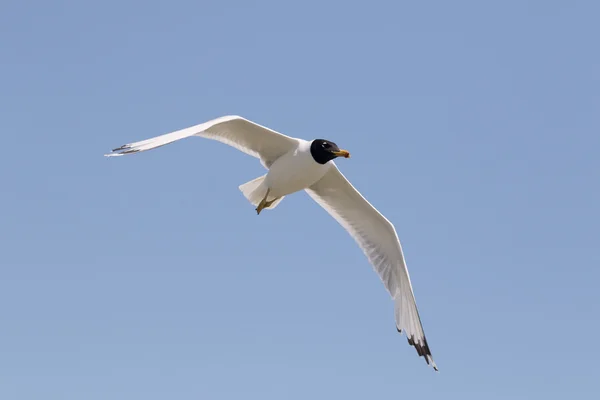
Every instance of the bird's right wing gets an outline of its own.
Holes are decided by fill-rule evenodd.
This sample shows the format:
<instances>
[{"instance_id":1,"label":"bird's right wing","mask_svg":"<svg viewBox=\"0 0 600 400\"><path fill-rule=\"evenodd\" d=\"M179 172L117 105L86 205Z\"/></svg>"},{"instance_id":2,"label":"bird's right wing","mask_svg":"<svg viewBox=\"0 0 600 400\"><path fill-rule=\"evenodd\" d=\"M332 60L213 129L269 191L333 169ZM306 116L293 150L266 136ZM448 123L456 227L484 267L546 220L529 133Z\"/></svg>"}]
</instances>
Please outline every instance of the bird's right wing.
<instances>
[{"instance_id":1,"label":"bird's right wing","mask_svg":"<svg viewBox=\"0 0 600 400\"><path fill-rule=\"evenodd\" d=\"M347 230L365 254L394 300L396 325L398 331L406 333L409 344L415 347L419 355L424 357L427 363L437 370L437 366L433 360L423 329L417 308L412 286L399 240L393 225L357 191L338 169L333 162L331 168L322 178L305 191Z\"/></svg>"},{"instance_id":2,"label":"bird's right wing","mask_svg":"<svg viewBox=\"0 0 600 400\"><path fill-rule=\"evenodd\" d=\"M298 145L298 140L292 137L287 136L238 116L224 116L204 123L145 140L123 145L115 149L105 156L120 156L149 150L163 146L178 140L194 136L198 136L219 141L235 148L245 153L260 159L263 165L267 168L278 158Z\"/></svg>"}]
</instances>

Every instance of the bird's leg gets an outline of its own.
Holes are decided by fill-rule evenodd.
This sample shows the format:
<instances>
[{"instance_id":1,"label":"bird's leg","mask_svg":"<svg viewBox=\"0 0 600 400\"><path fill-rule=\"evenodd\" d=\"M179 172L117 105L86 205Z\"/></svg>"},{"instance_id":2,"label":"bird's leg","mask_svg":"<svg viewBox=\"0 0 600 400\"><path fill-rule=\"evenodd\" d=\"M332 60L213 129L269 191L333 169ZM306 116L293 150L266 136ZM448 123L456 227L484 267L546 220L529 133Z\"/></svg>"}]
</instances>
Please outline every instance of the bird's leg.
<instances>
[{"instance_id":1,"label":"bird's leg","mask_svg":"<svg viewBox=\"0 0 600 400\"><path fill-rule=\"evenodd\" d=\"M279 198L280 197L276 198L270 201L265 202L264 208L269 208L273 203L279 199Z\"/></svg>"},{"instance_id":2,"label":"bird's leg","mask_svg":"<svg viewBox=\"0 0 600 400\"><path fill-rule=\"evenodd\" d=\"M259 215L262 210L267 206L267 198L269 194L270 190L271 189L267 189L267 191L264 197L259 204L256 209L257 215Z\"/></svg>"}]
</instances>

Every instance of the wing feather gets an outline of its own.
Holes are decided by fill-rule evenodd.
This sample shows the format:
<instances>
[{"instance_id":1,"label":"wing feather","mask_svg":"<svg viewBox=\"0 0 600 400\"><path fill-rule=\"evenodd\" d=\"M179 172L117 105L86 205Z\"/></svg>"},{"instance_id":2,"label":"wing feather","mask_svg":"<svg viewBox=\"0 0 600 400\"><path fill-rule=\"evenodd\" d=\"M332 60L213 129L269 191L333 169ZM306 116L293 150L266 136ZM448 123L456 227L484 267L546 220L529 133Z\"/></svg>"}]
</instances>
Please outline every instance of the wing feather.
<instances>
[{"instance_id":1,"label":"wing feather","mask_svg":"<svg viewBox=\"0 0 600 400\"><path fill-rule=\"evenodd\" d=\"M414 346L419 356L423 356L427 363L437 371L437 367L432 357L423 329L417 308L412 286L400 243L394 226L358 192L339 170L334 163L323 178L305 191L349 232L367 257L382 281L385 287L394 300L396 325L398 332L405 332L410 345Z\"/></svg>"},{"instance_id":2,"label":"wing feather","mask_svg":"<svg viewBox=\"0 0 600 400\"><path fill-rule=\"evenodd\" d=\"M298 140L280 133L239 116L224 116L204 123L144 140L127 144L114 149L111 153L105 155L109 157L120 156L141 152L157 148L188 137L197 136L215 140L231 146L247 154L260 159L262 164L267 168L279 157L297 146Z\"/></svg>"}]
</instances>

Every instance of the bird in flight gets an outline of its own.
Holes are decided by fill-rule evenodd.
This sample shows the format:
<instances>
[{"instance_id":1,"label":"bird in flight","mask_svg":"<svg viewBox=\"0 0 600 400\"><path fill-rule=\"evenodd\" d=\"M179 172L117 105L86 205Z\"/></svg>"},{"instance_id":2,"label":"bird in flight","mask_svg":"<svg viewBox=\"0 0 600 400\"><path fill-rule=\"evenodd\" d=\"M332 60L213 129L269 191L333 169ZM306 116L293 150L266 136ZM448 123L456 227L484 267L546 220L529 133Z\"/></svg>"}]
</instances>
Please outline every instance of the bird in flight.
<instances>
[{"instance_id":1,"label":"bird in flight","mask_svg":"<svg viewBox=\"0 0 600 400\"><path fill-rule=\"evenodd\" d=\"M272 210L288 195L303 190L329 213L354 239L376 271L394 302L395 319L397 331L406 334L410 345L414 346L418 354L437 371L424 333L402 249L395 229L391 222L387 219L361 195L339 170L333 160L339 157L349 158L351 153L338 147L336 143L325 139L304 140L287 136L239 116L224 116L204 123L148 139L120 146L105 156L110 157L129 155L157 148L188 137L197 136L222 142L258 159L269 172L238 187L259 214L266 209Z\"/></svg>"}]
</instances>

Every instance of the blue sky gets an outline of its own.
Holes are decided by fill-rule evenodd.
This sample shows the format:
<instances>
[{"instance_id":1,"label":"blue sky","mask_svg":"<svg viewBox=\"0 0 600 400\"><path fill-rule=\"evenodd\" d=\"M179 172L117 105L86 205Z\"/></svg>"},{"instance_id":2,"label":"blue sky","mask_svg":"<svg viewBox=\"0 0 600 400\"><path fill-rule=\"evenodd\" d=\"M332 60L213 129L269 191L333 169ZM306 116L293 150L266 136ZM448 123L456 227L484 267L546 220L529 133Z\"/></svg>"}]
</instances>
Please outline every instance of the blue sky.
<instances>
[{"instance_id":1,"label":"blue sky","mask_svg":"<svg viewBox=\"0 0 600 400\"><path fill-rule=\"evenodd\" d=\"M381 398L510 399L591 397L598 392L599 281L600 103L599 3L588 1L280 2L146 2L8 1L0 4L0 114L2 137L0 216L0 399L232 399ZM257 216L236 187L264 172L258 161L217 142L194 138L139 155L108 160L101 155L116 146L193 125L225 114L238 114L284 133L308 139L325 137L352 151L353 158L337 163L360 191L396 225L405 253L425 331L440 373L436 375L394 329L393 304L366 259L343 229L303 192L289 197L274 210Z\"/></svg>"}]
</instances>

